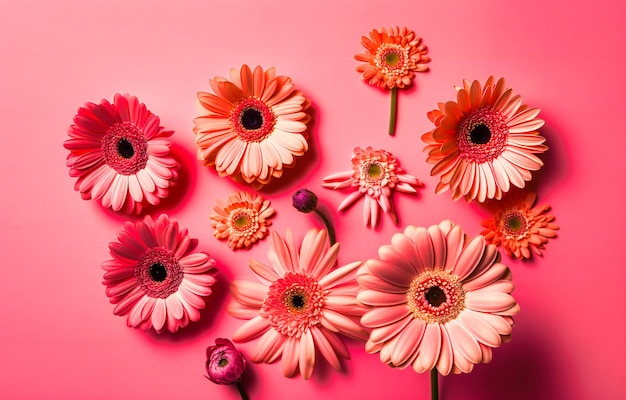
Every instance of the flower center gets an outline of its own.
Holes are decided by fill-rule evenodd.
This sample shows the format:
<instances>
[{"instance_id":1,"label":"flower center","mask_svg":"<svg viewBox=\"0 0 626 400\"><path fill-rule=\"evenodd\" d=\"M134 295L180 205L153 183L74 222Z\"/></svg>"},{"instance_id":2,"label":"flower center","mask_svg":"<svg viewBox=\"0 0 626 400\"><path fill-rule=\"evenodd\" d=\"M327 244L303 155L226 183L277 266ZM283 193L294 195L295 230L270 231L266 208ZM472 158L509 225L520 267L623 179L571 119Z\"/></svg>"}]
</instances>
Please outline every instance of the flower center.
<instances>
[{"instance_id":1,"label":"flower center","mask_svg":"<svg viewBox=\"0 0 626 400\"><path fill-rule=\"evenodd\" d=\"M269 287L268 294L261 310L261 316L267 318L274 329L281 334L298 338L310 327L320 323L323 312L325 291L314 278L304 274L288 272L284 277L277 280Z\"/></svg>"},{"instance_id":2,"label":"flower center","mask_svg":"<svg viewBox=\"0 0 626 400\"><path fill-rule=\"evenodd\" d=\"M218 362L218 366L222 368L226 367L229 363L229 360L226 358L221 358Z\"/></svg>"},{"instance_id":3,"label":"flower center","mask_svg":"<svg viewBox=\"0 0 626 400\"><path fill-rule=\"evenodd\" d=\"M159 262L152 264L149 269L149 274L151 279L155 282L163 282L167 277L167 270L165 266Z\"/></svg>"},{"instance_id":4,"label":"flower center","mask_svg":"<svg viewBox=\"0 0 626 400\"><path fill-rule=\"evenodd\" d=\"M395 76L403 76L408 72L410 59L408 50L402 46L397 44L383 43L378 49L374 60L376 67L380 69L383 74Z\"/></svg>"},{"instance_id":5,"label":"flower center","mask_svg":"<svg viewBox=\"0 0 626 400\"><path fill-rule=\"evenodd\" d=\"M241 235L253 235L257 231L259 227L258 218L258 214L255 210L247 209L236 209L231 212L230 219L230 227L235 231Z\"/></svg>"},{"instance_id":6,"label":"flower center","mask_svg":"<svg viewBox=\"0 0 626 400\"><path fill-rule=\"evenodd\" d=\"M148 160L148 148L147 141L141 130L133 124L129 122L121 122L113 125L109 128L102 139L101 149L105 163L121 175L132 175L145 168Z\"/></svg>"},{"instance_id":7,"label":"flower center","mask_svg":"<svg viewBox=\"0 0 626 400\"><path fill-rule=\"evenodd\" d=\"M380 164L376 163L372 163L368 166L367 171L367 175L368 175L370 179L379 179L383 171Z\"/></svg>"},{"instance_id":8,"label":"flower center","mask_svg":"<svg viewBox=\"0 0 626 400\"><path fill-rule=\"evenodd\" d=\"M464 308L465 294L458 277L442 270L433 270L424 272L415 278L411 284L407 296L407 301L409 309L415 318L421 319L427 323L445 323L456 318Z\"/></svg>"},{"instance_id":9,"label":"flower center","mask_svg":"<svg viewBox=\"0 0 626 400\"><path fill-rule=\"evenodd\" d=\"M528 222L526 217L521 211L517 210L513 210L506 213L503 219L502 229L506 237L510 239L511 238L520 239L526 236L528 232Z\"/></svg>"},{"instance_id":10,"label":"flower center","mask_svg":"<svg viewBox=\"0 0 626 400\"><path fill-rule=\"evenodd\" d=\"M184 275L183 270L173 253L169 250L162 248L149 248L141 256L135 269L135 275L139 284L143 290L148 296L156 298L166 298L177 291L182 281Z\"/></svg>"},{"instance_id":11,"label":"flower center","mask_svg":"<svg viewBox=\"0 0 626 400\"><path fill-rule=\"evenodd\" d=\"M508 136L508 128L505 122L505 117L500 113L494 110L490 107L484 107L474 111L461 120L459 124L456 139L461 157L471 162L481 163L493 160L501 154L504 150Z\"/></svg>"},{"instance_id":12,"label":"flower center","mask_svg":"<svg viewBox=\"0 0 626 400\"><path fill-rule=\"evenodd\" d=\"M269 106L262 101L252 96L237 103L231 112L230 121L236 133L242 141L250 142L261 141L273 132L276 118Z\"/></svg>"}]
</instances>

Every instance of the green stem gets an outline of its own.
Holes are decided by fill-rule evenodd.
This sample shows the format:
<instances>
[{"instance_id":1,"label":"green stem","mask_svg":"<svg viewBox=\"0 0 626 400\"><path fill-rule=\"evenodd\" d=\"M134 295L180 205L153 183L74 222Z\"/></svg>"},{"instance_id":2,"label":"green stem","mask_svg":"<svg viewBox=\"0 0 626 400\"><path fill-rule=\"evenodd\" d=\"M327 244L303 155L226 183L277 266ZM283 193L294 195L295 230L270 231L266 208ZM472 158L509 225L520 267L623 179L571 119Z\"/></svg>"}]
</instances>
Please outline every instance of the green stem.
<instances>
[{"instance_id":1,"label":"green stem","mask_svg":"<svg viewBox=\"0 0 626 400\"><path fill-rule=\"evenodd\" d=\"M438 372L436 368L433 368L430 373L431 385L431 400L438 400Z\"/></svg>"},{"instance_id":2,"label":"green stem","mask_svg":"<svg viewBox=\"0 0 626 400\"><path fill-rule=\"evenodd\" d=\"M317 209L314 209L315 212L323 221L329 234L329 237L331 246L335 244L336 242L336 238L334 230L330 222L326 216L316 208Z\"/></svg>"},{"instance_id":3,"label":"green stem","mask_svg":"<svg viewBox=\"0 0 626 400\"><path fill-rule=\"evenodd\" d=\"M389 134L390 136L394 136L395 132L396 118L397 110L397 87L394 86L391 90L391 108L390 113L389 130Z\"/></svg>"},{"instance_id":4,"label":"green stem","mask_svg":"<svg viewBox=\"0 0 626 400\"><path fill-rule=\"evenodd\" d=\"M237 381L235 384L241 396L242 400L249 400L249 398L246 393L242 385L241 386L241 382Z\"/></svg>"}]
</instances>

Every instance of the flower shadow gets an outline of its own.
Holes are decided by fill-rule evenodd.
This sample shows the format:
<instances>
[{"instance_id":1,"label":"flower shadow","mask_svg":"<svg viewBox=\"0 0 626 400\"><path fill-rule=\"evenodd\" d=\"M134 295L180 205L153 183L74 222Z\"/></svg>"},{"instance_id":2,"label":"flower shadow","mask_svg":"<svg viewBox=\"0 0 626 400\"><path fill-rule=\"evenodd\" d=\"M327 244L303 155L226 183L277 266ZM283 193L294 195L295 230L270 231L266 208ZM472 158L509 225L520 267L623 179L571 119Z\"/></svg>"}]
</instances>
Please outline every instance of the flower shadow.
<instances>
[{"instance_id":1,"label":"flower shadow","mask_svg":"<svg viewBox=\"0 0 626 400\"><path fill-rule=\"evenodd\" d=\"M526 327L525 331L514 330L513 341L494 351L494 357L490 364L477 365L471 374L450 375L440 378L440 400L448 400L462 398L468 400L502 399L513 400L548 400L560 398L565 398L566 386L554 379L554 372L558 367L545 339L536 334L532 327Z\"/></svg>"}]
</instances>

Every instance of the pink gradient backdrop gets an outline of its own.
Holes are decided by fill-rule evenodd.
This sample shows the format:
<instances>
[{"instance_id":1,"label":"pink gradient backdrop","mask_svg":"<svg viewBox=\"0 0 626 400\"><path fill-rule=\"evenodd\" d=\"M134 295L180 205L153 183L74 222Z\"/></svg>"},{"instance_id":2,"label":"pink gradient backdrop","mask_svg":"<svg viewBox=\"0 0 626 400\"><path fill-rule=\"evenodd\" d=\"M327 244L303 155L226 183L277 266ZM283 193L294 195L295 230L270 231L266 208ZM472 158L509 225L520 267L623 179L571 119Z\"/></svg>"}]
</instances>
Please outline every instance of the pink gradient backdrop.
<instances>
[{"instance_id":1,"label":"pink gradient backdrop","mask_svg":"<svg viewBox=\"0 0 626 400\"><path fill-rule=\"evenodd\" d=\"M315 115L310 151L280 183L263 192L277 210L273 228L281 234L292 227L297 237L320 222L312 215L300 215L290 204L291 193L302 186L315 190L338 228L341 263L368 259L407 223L427 226L448 218L460 224L472 235L478 234L484 211L476 205L451 201L448 193L436 196L419 135L431 128L425 112L454 97L454 88L464 78L484 80L490 75L503 76L528 105L541 107L550 151L543 158L546 164L533 183L541 202L551 204L561 229L542 259L530 263L510 262L517 288L514 294L522 308L510 343L495 351L492 364L477 366L472 374L441 379L441 400L540 399L626 399L623 381L624 331L624 156L623 122L626 56L623 1L403 1L190 1L68 1L0 1L0 115L1 119L0 174L2 180L0 244L2 253L0 285L0 397L8 399L174 399L238 398L234 388L214 385L203 378L204 349L218 337L229 337L243 322L227 316L228 284L233 278L254 279L246 264L250 258L266 260L267 240L249 251L233 252L213 237L208 218L215 201L241 187L198 164L193 143L193 118L201 113L195 94L209 89L208 80L242 64L276 66L280 74L289 75L312 102ZM96 202L81 201L65 166L66 150L61 146L77 109L85 102L111 98L116 91L133 93L173 131L174 150L184 166L180 191L158 210L177 218L219 263L220 282L199 323L173 335L157 335L126 328L124 319L114 316L103 289L100 263L108 258L107 243L114 239L125 218L102 209ZM389 368L355 342L348 342L353 358L339 374L320 362L311 380L282 378L279 365L251 365L246 381L252 399L323 398L428 398L428 376ZM363 230L359 205L340 216L334 210L344 195L318 186L325 175L348 168L352 147L369 145L395 152L405 169L427 184L419 197L396 196L402 226L385 217L378 231ZM360 82L352 55L361 51L360 37L372 28L403 24L417 31L431 50L431 73L418 75L417 88L400 92L397 137L386 136L389 95ZM240 345L248 353L255 343Z\"/></svg>"}]
</instances>

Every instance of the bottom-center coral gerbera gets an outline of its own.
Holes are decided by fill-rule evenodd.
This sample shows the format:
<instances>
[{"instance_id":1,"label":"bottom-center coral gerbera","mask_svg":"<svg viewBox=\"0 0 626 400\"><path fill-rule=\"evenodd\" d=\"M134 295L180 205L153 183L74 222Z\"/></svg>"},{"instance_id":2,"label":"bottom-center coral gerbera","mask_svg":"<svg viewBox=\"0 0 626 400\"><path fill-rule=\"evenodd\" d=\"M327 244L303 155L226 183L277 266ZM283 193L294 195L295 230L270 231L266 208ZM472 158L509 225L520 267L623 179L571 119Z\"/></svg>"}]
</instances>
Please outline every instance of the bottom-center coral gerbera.
<instances>
[{"instance_id":1,"label":"bottom-center coral gerbera","mask_svg":"<svg viewBox=\"0 0 626 400\"><path fill-rule=\"evenodd\" d=\"M332 270L339 250L339 243L329 247L327 231L312 229L305 235L299 252L289 230L284 238L272 232L272 245L268 255L271 267L254 260L250 260L250 267L262 283L247 281L234 281L230 289L235 301L228 306L230 314L239 319L250 319L234 333L234 342L245 342L261 337L250 359L254 362L272 363L282 357L282 373L289 378L299 373L307 380L312 374L316 357L316 350L336 369L341 369L340 358L349 359L349 353L337 333L361 340L367 340L367 333L357 321L364 311L357 303L356 298L359 287L355 279L356 271L362 262L355 262Z\"/></svg>"}]
</instances>

